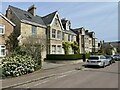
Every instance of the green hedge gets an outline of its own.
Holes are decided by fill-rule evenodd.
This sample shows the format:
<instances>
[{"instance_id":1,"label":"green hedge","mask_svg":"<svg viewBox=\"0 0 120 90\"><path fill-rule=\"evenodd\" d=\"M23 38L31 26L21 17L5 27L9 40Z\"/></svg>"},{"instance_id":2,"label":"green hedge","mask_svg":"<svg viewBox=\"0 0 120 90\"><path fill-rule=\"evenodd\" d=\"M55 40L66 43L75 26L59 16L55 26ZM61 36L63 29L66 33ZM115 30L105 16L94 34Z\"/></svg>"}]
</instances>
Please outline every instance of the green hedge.
<instances>
[{"instance_id":1,"label":"green hedge","mask_svg":"<svg viewBox=\"0 0 120 90\"><path fill-rule=\"evenodd\" d=\"M83 55L81 54L72 54L68 55L60 54L47 54L46 59L47 60L73 60L82 59Z\"/></svg>"}]
</instances>

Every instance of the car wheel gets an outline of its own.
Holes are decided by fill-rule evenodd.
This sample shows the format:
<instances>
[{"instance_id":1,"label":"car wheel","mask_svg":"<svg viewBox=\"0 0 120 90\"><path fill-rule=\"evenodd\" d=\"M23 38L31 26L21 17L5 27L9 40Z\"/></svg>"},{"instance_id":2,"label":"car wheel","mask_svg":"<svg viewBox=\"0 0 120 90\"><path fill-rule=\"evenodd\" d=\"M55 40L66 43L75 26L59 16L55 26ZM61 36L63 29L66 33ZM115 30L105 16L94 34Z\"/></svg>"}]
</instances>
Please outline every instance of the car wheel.
<instances>
[{"instance_id":1,"label":"car wheel","mask_svg":"<svg viewBox=\"0 0 120 90\"><path fill-rule=\"evenodd\" d=\"M105 66L105 61L103 64L103 69Z\"/></svg>"},{"instance_id":2,"label":"car wheel","mask_svg":"<svg viewBox=\"0 0 120 90\"><path fill-rule=\"evenodd\" d=\"M112 60L111 62L110 60L109 65L112 64Z\"/></svg>"},{"instance_id":3,"label":"car wheel","mask_svg":"<svg viewBox=\"0 0 120 90\"><path fill-rule=\"evenodd\" d=\"M115 63L115 60L112 62Z\"/></svg>"}]
</instances>

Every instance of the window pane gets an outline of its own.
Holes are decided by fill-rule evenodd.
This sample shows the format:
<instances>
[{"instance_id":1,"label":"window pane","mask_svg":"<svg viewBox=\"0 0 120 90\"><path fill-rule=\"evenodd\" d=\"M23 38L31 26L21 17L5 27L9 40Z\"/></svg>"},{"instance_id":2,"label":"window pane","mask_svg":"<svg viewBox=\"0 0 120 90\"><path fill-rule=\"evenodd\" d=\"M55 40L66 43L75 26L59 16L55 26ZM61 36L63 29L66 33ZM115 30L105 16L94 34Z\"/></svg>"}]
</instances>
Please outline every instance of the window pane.
<instances>
[{"instance_id":1,"label":"window pane","mask_svg":"<svg viewBox=\"0 0 120 90\"><path fill-rule=\"evenodd\" d=\"M5 49L1 49L1 55L5 55Z\"/></svg>"},{"instance_id":2,"label":"window pane","mask_svg":"<svg viewBox=\"0 0 120 90\"><path fill-rule=\"evenodd\" d=\"M52 29L52 38L55 38L56 30L54 29Z\"/></svg>"},{"instance_id":3,"label":"window pane","mask_svg":"<svg viewBox=\"0 0 120 90\"><path fill-rule=\"evenodd\" d=\"M68 41L70 41L70 35L68 35Z\"/></svg>"},{"instance_id":4,"label":"window pane","mask_svg":"<svg viewBox=\"0 0 120 90\"><path fill-rule=\"evenodd\" d=\"M55 54L56 52L56 46L54 45L52 45L52 54Z\"/></svg>"},{"instance_id":5,"label":"window pane","mask_svg":"<svg viewBox=\"0 0 120 90\"><path fill-rule=\"evenodd\" d=\"M58 30L57 33L57 38L60 39L61 37L61 31Z\"/></svg>"},{"instance_id":6,"label":"window pane","mask_svg":"<svg viewBox=\"0 0 120 90\"><path fill-rule=\"evenodd\" d=\"M62 40L64 40L64 33L62 33Z\"/></svg>"},{"instance_id":7,"label":"window pane","mask_svg":"<svg viewBox=\"0 0 120 90\"><path fill-rule=\"evenodd\" d=\"M58 54L62 53L61 52L61 46L58 46L57 49Z\"/></svg>"},{"instance_id":8,"label":"window pane","mask_svg":"<svg viewBox=\"0 0 120 90\"><path fill-rule=\"evenodd\" d=\"M37 35L36 26L32 26L32 35L35 36Z\"/></svg>"},{"instance_id":9,"label":"window pane","mask_svg":"<svg viewBox=\"0 0 120 90\"><path fill-rule=\"evenodd\" d=\"M4 30L1 26L0 28L0 33L3 34L4 32Z\"/></svg>"},{"instance_id":10,"label":"window pane","mask_svg":"<svg viewBox=\"0 0 120 90\"><path fill-rule=\"evenodd\" d=\"M72 34L71 39L71 41L74 41L74 36Z\"/></svg>"}]
</instances>

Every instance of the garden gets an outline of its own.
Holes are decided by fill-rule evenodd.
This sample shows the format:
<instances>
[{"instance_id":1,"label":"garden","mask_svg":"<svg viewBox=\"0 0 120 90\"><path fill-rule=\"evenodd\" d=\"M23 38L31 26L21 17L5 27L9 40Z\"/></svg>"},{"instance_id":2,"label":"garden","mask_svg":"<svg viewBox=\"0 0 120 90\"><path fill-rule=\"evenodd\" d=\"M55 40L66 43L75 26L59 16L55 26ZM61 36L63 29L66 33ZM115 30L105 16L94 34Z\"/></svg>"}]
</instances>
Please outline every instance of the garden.
<instances>
[{"instance_id":1,"label":"garden","mask_svg":"<svg viewBox=\"0 0 120 90\"><path fill-rule=\"evenodd\" d=\"M13 33L8 37L8 40L6 40L6 48L8 51L8 52L7 56L2 59L2 77L3 79L6 78L16 77L30 73L31 73L41 68L42 66L41 59L42 57L41 52L45 49L46 43L45 39L46 40L44 36L29 36L25 38L21 46L19 46L19 43L16 37L16 35L17 34Z\"/></svg>"}]
</instances>

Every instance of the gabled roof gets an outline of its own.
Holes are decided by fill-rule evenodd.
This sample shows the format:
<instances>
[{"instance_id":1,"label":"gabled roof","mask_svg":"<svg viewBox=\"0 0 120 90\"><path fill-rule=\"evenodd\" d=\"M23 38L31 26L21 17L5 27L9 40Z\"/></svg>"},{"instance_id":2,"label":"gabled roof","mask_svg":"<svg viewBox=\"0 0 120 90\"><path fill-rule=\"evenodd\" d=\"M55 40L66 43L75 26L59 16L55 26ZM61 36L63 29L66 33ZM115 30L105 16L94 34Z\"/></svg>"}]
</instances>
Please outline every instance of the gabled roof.
<instances>
[{"instance_id":1,"label":"gabled roof","mask_svg":"<svg viewBox=\"0 0 120 90\"><path fill-rule=\"evenodd\" d=\"M41 17L36 15L37 16L34 16L30 13L28 11L22 10L20 9L9 5L9 9L11 9L20 20L21 21L29 21L26 23L31 22L32 25L32 23L37 24L43 27L47 27L46 26Z\"/></svg>"},{"instance_id":2,"label":"gabled roof","mask_svg":"<svg viewBox=\"0 0 120 90\"><path fill-rule=\"evenodd\" d=\"M8 19L0 12L0 16L2 17L13 26L17 26L15 24Z\"/></svg>"},{"instance_id":3,"label":"gabled roof","mask_svg":"<svg viewBox=\"0 0 120 90\"><path fill-rule=\"evenodd\" d=\"M46 25L50 25L51 24L53 19L57 12L56 10L55 12L53 12L47 15L42 17L43 20Z\"/></svg>"}]
</instances>

